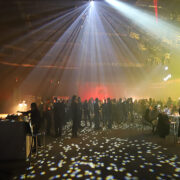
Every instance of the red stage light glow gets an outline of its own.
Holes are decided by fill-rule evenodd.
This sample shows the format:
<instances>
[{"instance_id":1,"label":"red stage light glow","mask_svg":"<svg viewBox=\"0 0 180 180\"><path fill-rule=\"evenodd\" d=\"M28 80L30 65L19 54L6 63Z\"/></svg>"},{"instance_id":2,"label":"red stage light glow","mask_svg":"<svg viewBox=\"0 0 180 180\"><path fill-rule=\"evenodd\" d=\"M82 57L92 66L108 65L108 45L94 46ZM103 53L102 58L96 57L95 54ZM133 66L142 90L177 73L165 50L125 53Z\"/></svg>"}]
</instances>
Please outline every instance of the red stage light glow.
<instances>
[{"instance_id":1,"label":"red stage light glow","mask_svg":"<svg viewBox=\"0 0 180 180\"><path fill-rule=\"evenodd\" d=\"M155 10L156 20L158 23L158 0L154 0L154 6Z\"/></svg>"},{"instance_id":2,"label":"red stage light glow","mask_svg":"<svg viewBox=\"0 0 180 180\"><path fill-rule=\"evenodd\" d=\"M85 86L81 86L79 87L79 91L78 93L80 96L82 100L82 101L87 100L89 100L91 98L95 99L97 98L102 101L105 99L110 98L108 97L112 98L111 93L108 91L109 87L107 87L104 85L93 85L90 83L86 83Z\"/></svg>"}]
</instances>

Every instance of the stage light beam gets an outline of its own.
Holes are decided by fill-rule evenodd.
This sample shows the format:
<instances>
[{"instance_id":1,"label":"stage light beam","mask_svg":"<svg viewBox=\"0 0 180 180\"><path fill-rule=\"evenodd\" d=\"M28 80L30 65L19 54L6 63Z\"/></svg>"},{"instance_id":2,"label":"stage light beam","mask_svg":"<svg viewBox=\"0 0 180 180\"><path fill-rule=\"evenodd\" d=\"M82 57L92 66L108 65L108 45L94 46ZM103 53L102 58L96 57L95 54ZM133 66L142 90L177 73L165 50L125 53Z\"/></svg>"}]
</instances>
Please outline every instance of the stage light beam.
<instances>
[{"instance_id":1,"label":"stage light beam","mask_svg":"<svg viewBox=\"0 0 180 180\"><path fill-rule=\"evenodd\" d=\"M149 14L145 11L137 9L136 8L125 3L117 0L105 0L106 2L116 9L125 16L129 19L135 24L139 26L140 28L146 32L155 39L161 40L161 41L166 43L167 44L179 49L179 46L175 43L173 42L177 42L177 38L179 35L180 30L179 27L173 25L159 18L157 24L157 17L153 16L154 15Z\"/></svg>"},{"instance_id":2,"label":"stage light beam","mask_svg":"<svg viewBox=\"0 0 180 180\"><path fill-rule=\"evenodd\" d=\"M90 1L91 8L92 7L94 6L94 1Z\"/></svg>"}]
</instances>

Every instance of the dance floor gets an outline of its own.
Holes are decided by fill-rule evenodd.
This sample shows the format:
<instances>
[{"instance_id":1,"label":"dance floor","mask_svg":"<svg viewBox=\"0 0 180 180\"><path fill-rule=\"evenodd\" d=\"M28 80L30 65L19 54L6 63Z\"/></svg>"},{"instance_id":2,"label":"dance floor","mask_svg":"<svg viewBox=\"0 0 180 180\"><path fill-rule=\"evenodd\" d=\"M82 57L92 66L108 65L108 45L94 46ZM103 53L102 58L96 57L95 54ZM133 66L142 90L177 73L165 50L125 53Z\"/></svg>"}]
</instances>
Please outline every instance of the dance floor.
<instances>
[{"instance_id":1,"label":"dance floor","mask_svg":"<svg viewBox=\"0 0 180 180\"><path fill-rule=\"evenodd\" d=\"M94 131L90 128L86 128L82 130L78 138L71 139L70 128L66 133L62 139L48 137L46 148L41 147L39 150L37 155L33 155L30 165L16 172L13 175L12 179L47 179L51 180L58 179L104 179L108 180L117 179L180 179L180 159L178 154L179 145L165 143L161 141L163 143L158 143L158 138L151 135L149 130L142 131L141 128L135 130L133 127L129 127L123 124L123 128L117 127L111 130L102 129L98 131ZM168 147L174 146L173 150Z\"/></svg>"}]
</instances>

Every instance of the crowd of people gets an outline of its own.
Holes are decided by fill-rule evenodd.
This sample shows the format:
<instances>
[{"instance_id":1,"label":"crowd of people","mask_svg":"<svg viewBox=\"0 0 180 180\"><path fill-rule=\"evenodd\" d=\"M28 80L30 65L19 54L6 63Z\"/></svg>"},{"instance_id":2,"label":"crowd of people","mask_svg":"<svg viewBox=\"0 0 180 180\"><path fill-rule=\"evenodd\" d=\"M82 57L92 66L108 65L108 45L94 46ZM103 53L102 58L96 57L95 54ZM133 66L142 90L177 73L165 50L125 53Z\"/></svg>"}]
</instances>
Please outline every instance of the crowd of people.
<instances>
[{"instance_id":1,"label":"crowd of people","mask_svg":"<svg viewBox=\"0 0 180 180\"><path fill-rule=\"evenodd\" d=\"M32 118L37 119L32 121L37 123L36 127L43 128L45 129L47 135L51 135L53 134L57 137L61 137L63 128L68 122L72 122L72 137L78 137L78 130L88 126L93 128L96 130L103 128L111 129L113 125L129 122L136 123L137 120L142 120L142 124L146 123L153 127L152 128L153 133L158 133L160 137L165 137L169 132L169 120L168 115L178 113L180 113L180 102L173 102L170 97L167 102L157 101L150 99L133 100L132 98L122 99L120 98L119 100L107 98L102 101L97 98L95 100L91 98L82 102L80 97L74 95L71 99L66 100L61 98L59 99L56 97L43 101L37 103L36 114L37 116L37 109L39 112L38 118L34 117L32 112Z\"/></svg>"}]
</instances>

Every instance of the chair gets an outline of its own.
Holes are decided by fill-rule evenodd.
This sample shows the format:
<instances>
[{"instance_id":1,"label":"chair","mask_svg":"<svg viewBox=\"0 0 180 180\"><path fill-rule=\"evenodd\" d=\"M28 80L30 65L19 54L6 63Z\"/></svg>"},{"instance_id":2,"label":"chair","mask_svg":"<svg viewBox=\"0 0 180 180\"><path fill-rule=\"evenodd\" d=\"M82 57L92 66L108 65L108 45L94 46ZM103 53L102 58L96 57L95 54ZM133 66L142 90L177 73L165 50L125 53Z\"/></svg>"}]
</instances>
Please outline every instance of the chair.
<instances>
[{"instance_id":1,"label":"chair","mask_svg":"<svg viewBox=\"0 0 180 180\"><path fill-rule=\"evenodd\" d=\"M31 144L31 149L29 157L30 164L31 162L32 153L33 147L34 142L35 144L34 139L36 142L35 147L36 145L35 149L36 147L36 154L35 152L37 158L38 153L38 137L44 136L43 137L43 147L45 151L46 143L46 138L45 140L46 136L45 138L46 134L45 131L42 131L37 133L33 133L33 130L31 136L32 137Z\"/></svg>"},{"instance_id":2,"label":"chair","mask_svg":"<svg viewBox=\"0 0 180 180\"><path fill-rule=\"evenodd\" d=\"M43 139L43 144L44 150L46 145L45 136L45 131L41 131L43 132L39 132L37 133L32 135L32 139L35 139L36 141L36 156L38 152L38 137L41 137L42 135Z\"/></svg>"}]
</instances>

